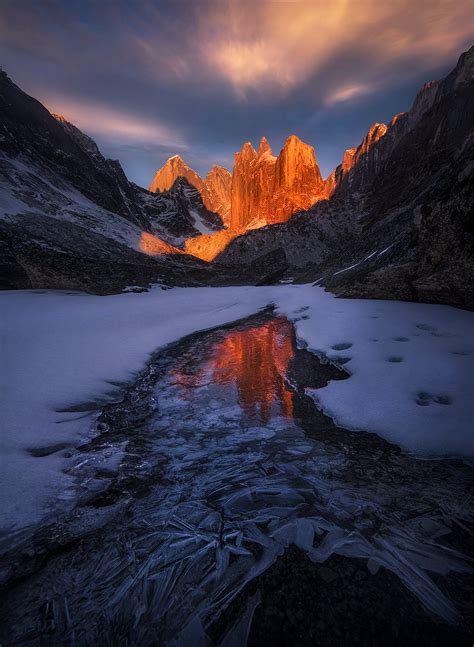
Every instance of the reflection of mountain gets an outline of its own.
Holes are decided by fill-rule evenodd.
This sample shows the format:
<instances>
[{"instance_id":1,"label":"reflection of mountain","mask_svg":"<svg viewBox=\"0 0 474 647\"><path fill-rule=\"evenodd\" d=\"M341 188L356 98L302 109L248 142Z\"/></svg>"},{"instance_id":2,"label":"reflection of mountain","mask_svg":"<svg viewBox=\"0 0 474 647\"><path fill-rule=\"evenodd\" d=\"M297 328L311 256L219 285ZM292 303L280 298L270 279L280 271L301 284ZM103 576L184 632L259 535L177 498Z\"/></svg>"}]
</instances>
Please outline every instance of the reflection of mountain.
<instances>
[{"instance_id":1,"label":"reflection of mountain","mask_svg":"<svg viewBox=\"0 0 474 647\"><path fill-rule=\"evenodd\" d=\"M292 325L284 319L275 319L260 326L240 331L233 331L226 334L224 338L213 347L210 358L205 367L197 374L190 373L186 366L178 366L174 373L175 383L187 387L196 387L210 383L225 385L235 385L239 403L247 416L259 419L261 424L266 424L272 415L292 416L292 393L284 382L289 362L293 356L293 336Z\"/></svg>"}]
</instances>

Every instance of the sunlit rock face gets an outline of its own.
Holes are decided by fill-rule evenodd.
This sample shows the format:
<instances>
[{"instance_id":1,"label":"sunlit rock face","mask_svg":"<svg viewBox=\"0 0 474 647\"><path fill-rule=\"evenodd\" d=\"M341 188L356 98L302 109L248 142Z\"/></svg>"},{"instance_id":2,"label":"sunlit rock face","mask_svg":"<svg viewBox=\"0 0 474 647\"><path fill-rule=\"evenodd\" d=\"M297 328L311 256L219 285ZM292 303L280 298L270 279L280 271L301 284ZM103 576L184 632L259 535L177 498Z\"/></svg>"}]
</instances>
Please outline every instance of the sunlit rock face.
<instances>
[{"instance_id":1,"label":"sunlit rock face","mask_svg":"<svg viewBox=\"0 0 474 647\"><path fill-rule=\"evenodd\" d=\"M223 251L232 240L240 234L244 233L245 230L238 230L224 229L224 230L209 234L187 239L185 245L185 252L206 261L212 261Z\"/></svg>"},{"instance_id":2,"label":"sunlit rock face","mask_svg":"<svg viewBox=\"0 0 474 647\"><path fill-rule=\"evenodd\" d=\"M254 178L254 173L258 155L254 148L250 142L246 142L243 146L240 152L235 153L234 158L234 165L232 181L231 204L231 229L237 229L243 227L250 221L252 208L255 199L255 195L250 195Z\"/></svg>"},{"instance_id":3,"label":"sunlit rock face","mask_svg":"<svg viewBox=\"0 0 474 647\"><path fill-rule=\"evenodd\" d=\"M170 245L158 237L146 232L142 232L139 243L140 251L150 256L158 256L179 254L183 254L182 250Z\"/></svg>"},{"instance_id":4,"label":"sunlit rock face","mask_svg":"<svg viewBox=\"0 0 474 647\"><path fill-rule=\"evenodd\" d=\"M320 173L313 147L303 142L293 134L286 141L278 157L274 156L267 141L263 136L257 153L250 142L245 143L240 152L235 154L232 187L232 208L231 229L248 228L286 221L296 212L309 207L326 196L325 185Z\"/></svg>"},{"instance_id":5,"label":"sunlit rock face","mask_svg":"<svg viewBox=\"0 0 474 647\"><path fill-rule=\"evenodd\" d=\"M208 210L219 214L225 226L228 227L230 223L231 205L231 193L232 175L226 168L216 165L214 165L205 178L204 185L202 192L202 198L204 204Z\"/></svg>"},{"instance_id":6,"label":"sunlit rock face","mask_svg":"<svg viewBox=\"0 0 474 647\"><path fill-rule=\"evenodd\" d=\"M201 177L186 164L179 155L175 155L167 160L163 167L157 171L149 188L150 192L162 192L170 189L178 177L183 177L187 179L190 184L201 192L204 186Z\"/></svg>"},{"instance_id":7,"label":"sunlit rock face","mask_svg":"<svg viewBox=\"0 0 474 647\"><path fill-rule=\"evenodd\" d=\"M296 211L307 209L324 196L324 183L315 157L314 148L303 142L297 137L293 135L286 140L285 144L276 161L273 200L270 213L268 215L268 222L279 222L287 220Z\"/></svg>"}]
</instances>

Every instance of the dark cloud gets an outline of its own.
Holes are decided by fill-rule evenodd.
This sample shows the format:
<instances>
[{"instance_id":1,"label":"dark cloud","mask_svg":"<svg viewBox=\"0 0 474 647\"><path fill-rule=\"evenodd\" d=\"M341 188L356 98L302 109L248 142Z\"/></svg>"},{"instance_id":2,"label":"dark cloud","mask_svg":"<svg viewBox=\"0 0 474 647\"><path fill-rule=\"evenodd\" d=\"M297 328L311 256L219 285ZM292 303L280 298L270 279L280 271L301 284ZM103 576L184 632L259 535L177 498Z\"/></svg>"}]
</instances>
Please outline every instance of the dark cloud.
<instances>
[{"instance_id":1,"label":"dark cloud","mask_svg":"<svg viewBox=\"0 0 474 647\"><path fill-rule=\"evenodd\" d=\"M54 0L3 0L0 18L0 54L3 67L23 89L41 100L49 109L59 111L96 139L105 154L119 158L131 179L147 187L156 168L171 154L179 153L203 175L214 162L231 167L234 152L248 139L256 144L264 133L277 153L287 135L294 133L314 145L324 175L340 161L344 149L358 143L373 121L388 121L393 114L408 109L418 87L426 80L444 75L472 40L473 6L470 0L421 0L415 4L406 0L388 3L373 0L318 2L259 2L212 0L185 2Z\"/></svg>"}]
</instances>

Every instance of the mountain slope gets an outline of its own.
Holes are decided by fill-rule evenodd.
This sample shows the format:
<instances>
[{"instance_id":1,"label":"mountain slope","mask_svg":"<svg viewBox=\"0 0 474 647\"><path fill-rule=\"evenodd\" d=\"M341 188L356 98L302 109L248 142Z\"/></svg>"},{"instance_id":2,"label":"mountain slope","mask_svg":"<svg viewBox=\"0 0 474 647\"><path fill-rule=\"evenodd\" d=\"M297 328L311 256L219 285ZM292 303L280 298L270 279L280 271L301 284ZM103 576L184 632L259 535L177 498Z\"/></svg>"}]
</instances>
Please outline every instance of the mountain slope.
<instances>
[{"instance_id":1,"label":"mountain slope","mask_svg":"<svg viewBox=\"0 0 474 647\"><path fill-rule=\"evenodd\" d=\"M226 168L214 164L206 176L204 182L204 186L202 192L202 199L205 206L209 211L219 214L225 227L228 227L230 223L231 205L231 191L232 175Z\"/></svg>"},{"instance_id":2,"label":"mountain slope","mask_svg":"<svg viewBox=\"0 0 474 647\"><path fill-rule=\"evenodd\" d=\"M0 284L1 288L42 287L84 289L103 293L117 291L128 285L162 281L178 284L193 284L208 280L209 268L197 259L188 256L171 244L175 237L168 226L172 216L186 209L175 200L147 192L128 181L119 163L104 158L93 141L62 117L54 117L38 102L24 93L2 71L0 79L0 239L2 276ZM201 230L192 228L190 235L199 235ZM183 218L192 216L184 212Z\"/></svg>"}]
</instances>

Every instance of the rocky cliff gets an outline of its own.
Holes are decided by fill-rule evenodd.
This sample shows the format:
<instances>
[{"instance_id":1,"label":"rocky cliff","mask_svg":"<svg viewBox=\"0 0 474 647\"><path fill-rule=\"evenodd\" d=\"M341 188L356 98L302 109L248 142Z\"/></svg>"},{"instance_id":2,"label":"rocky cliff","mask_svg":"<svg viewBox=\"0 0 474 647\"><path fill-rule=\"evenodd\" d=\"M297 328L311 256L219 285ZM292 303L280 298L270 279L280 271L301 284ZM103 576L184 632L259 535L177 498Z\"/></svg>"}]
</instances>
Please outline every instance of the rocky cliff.
<instances>
[{"instance_id":1,"label":"rocky cliff","mask_svg":"<svg viewBox=\"0 0 474 647\"><path fill-rule=\"evenodd\" d=\"M201 193L204 185L200 176L186 164L182 158L178 155L174 155L173 157L169 158L161 168L157 170L149 188L150 192L163 192L169 190L179 177L183 177Z\"/></svg>"},{"instance_id":2,"label":"rocky cliff","mask_svg":"<svg viewBox=\"0 0 474 647\"><path fill-rule=\"evenodd\" d=\"M286 141L278 156L274 156L267 140L263 136L257 153L250 142L245 143L240 152L235 154L232 187L231 229L253 228L287 220L298 211L307 209L319 200L326 197L325 184L321 176L315 157L314 148L303 142L293 134Z\"/></svg>"},{"instance_id":3,"label":"rocky cliff","mask_svg":"<svg viewBox=\"0 0 474 647\"><path fill-rule=\"evenodd\" d=\"M204 186L202 190L202 199L205 206L210 212L218 213L225 227L229 227L230 223L231 205L231 191L232 175L227 169L221 166L214 165L205 177Z\"/></svg>"}]
</instances>

